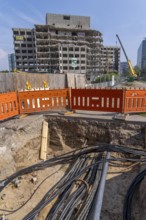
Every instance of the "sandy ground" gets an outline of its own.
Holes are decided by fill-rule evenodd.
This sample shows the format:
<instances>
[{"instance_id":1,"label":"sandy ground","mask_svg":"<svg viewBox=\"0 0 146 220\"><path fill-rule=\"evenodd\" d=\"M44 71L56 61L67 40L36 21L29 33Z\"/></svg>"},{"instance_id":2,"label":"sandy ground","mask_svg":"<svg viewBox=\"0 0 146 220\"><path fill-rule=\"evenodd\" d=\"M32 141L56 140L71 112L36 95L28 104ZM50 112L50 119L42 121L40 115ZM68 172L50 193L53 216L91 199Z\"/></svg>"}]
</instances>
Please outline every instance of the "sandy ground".
<instances>
[{"instance_id":1,"label":"sandy ground","mask_svg":"<svg viewBox=\"0 0 146 220\"><path fill-rule=\"evenodd\" d=\"M63 176L67 166L63 165L65 166L57 166L45 169L45 170L34 172L30 174L24 176L20 179L20 183L17 188L15 187L13 183L9 184L7 188L0 193L0 209L14 210L18 208L26 202L31 196L35 190L46 177L51 175L51 177L45 180L45 181L38 189L26 205L16 212L7 216L9 220L20 220L28 213L33 209L45 194L54 184L58 182L61 177ZM45 213L44 211L39 218L39 220L44 219ZM32 183L32 177L34 177L37 179L35 183ZM1 215L5 212L0 211Z\"/></svg>"}]
</instances>

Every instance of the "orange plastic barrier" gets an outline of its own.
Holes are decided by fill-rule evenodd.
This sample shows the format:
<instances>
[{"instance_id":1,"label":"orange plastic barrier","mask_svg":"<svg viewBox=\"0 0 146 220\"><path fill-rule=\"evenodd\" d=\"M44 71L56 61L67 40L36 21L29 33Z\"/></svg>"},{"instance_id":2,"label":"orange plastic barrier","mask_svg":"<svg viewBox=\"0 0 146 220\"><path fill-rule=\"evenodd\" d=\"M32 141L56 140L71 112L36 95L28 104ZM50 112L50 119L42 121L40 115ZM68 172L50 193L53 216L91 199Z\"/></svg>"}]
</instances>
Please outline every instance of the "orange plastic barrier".
<instances>
[{"instance_id":1,"label":"orange plastic barrier","mask_svg":"<svg viewBox=\"0 0 146 220\"><path fill-rule=\"evenodd\" d=\"M73 110L83 110L96 111L115 112L122 112L123 110L123 90L121 89L78 89L72 89L71 92L71 101L72 99L71 105Z\"/></svg>"},{"instance_id":2,"label":"orange plastic barrier","mask_svg":"<svg viewBox=\"0 0 146 220\"><path fill-rule=\"evenodd\" d=\"M0 120L2 120L15 116L19 114L18 107L17 94L14 92L9 92L11 93L0 94Z\"/></svg>"},{"instance_id":3,"label":"orange plastic barrier","mask_svg":"<svg viewBox=\"0 0 146 220\"><path fill-rule=\"evenodd\" d=\"M17 93L13 92L2 94L0 94L0 120L2 120L15 116L19 114L26 113L41 112L51 110L60 110L69 108L73 110L85 110L92 111L115 112L125 113L140 112L146 112L146 90L138 89L140 90L134 90L112 89L71 89L71 94L69 89L61 89L57 90L50 90L28 91L19 92Z\"/></svg>"},{"instance_id":4,"label":"orange plastic barrier","mask_svg":"<svg viewBox=\"0 0 146 220\"><path fill-rule=\"evenodd\" d=\"M58 90L46 90L34 91L30 91L18 92L19 107L20 113L29 113L46 111L54 109L56 110L67 109L65 108L69 107L69 89L60 89Z\"/></svg>"},{"instance_id":5,"label":"orange plastic barrier","mask_svg":"<svg viewBox=\"0 0 146 220\"><path fill-rule=\"evenodd\" d=\"M146 112L146 90L141 90L142 89L138 90L125 90L124 93L124 113L137 112Z\"/></svg>"}]
</instances>

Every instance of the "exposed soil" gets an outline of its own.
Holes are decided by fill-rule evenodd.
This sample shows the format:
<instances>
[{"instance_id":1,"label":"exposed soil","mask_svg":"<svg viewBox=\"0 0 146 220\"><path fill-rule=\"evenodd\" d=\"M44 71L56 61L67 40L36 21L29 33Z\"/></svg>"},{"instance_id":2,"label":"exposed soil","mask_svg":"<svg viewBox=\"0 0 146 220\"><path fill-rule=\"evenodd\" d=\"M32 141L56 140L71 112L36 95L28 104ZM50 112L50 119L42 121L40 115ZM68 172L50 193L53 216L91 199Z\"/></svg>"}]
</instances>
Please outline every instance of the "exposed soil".
<instances>
[{"instance_id":1,"label":"exposed soil","mask_svg":"<svg viewBox=\"0 0 146 220\"><path fill-rule=\"evenodd\" d=\"M144 148L144 130L145 124L141 123L136 123L114 120L109 121L105 120L84 119L50 116L35 115L33 116L28 116L22 119L14 119L0 124L0 178L1 180L20 169L33 164L39 161L39 155L41 140L42 123L45 118L49 125L48 146L48 158L70 151L70 150L79 148L85 145L97 145L98 143L119 144L130 146L128 147ZM35 172L31 174L23 176L20 180L20 182L17 189L12 183L5 190L0 193L0 208L14 210L23 204L31 195L43 179L45 179L50 174L54 173L54 175L45 181L27 204L15 214L8 216L8 220L21 220L40 200L46 192L50 188L60 179L66 170L68 166L55 166L57 167L48 168L44 170ZM124 199L128 187L133 179L140 172L140 167L138 166L127 169L120 167L114 167L110 165L109 167L102 209L101 218L103 220L122 220L122 211ZM140 219L139 214L140 213L138 204L139 194L137 192L137 196L134 200L134 219ZM46 207L41 215L38 219L44 219L45 214L49 207ZM32 177L36 177L36 183L31 182Z\"/></svg>"}]
</instances>

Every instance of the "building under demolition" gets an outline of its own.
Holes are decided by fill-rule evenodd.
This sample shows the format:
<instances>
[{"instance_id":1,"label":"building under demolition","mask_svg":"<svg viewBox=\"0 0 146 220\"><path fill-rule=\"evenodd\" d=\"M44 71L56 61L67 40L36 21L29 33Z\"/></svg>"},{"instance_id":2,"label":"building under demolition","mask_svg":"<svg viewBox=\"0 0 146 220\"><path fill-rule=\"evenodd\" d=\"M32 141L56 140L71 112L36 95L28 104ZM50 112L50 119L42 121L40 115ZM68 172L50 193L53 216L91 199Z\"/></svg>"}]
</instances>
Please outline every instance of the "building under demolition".
<instances>
[{"instance_id":1,"label":"building under demolition","mask_svg":"<svg viewBox=\"0 0 146 220\"><path fill-rule=\"evenodd\" d=\"M115 72L113 71L119 72L120 70L120 47L114 46L103 46L102 49L102 60L101 64L102 63L103 71L104 73Z\"/></svg>"},{"instance_id":2,"label":"building under demolition","mask_svg":"<svg viewBox=\"0 0 146 220\"><path fill-rule=\"evenodd\" d=\"M107 48L105 53L105 48L102 44L103 41L101 32L90 28L90 17L84 16L65 15L53 14L46 14L46 25L39 25L35 24L33 29L13 28L14 47L16 58L16 68L19 70L32 72L63 73L77 73L86 74L87 79L95 78L99 73L103 73L106 65L109 61L107 63ZM118 70L119 66L119 50L114 49L113 51L110 46L111 50L109 51L108 57L112 55L113 63L112 68ZM109 67L111 67L111 63Z\"/></svg>"},{"instance_id":3,"label":"building under demolition","mask_svg":"<svg viewBox=\"0 0 146 220\"><path fill-rule=\"evenodd\" d=\"M13 28L14 47L15 51L16 59L16 68L20 70L34 72L48 72L52 73L59 72L61 73L66 72L68 73L71 72L87 74L87 76L89 79L91 74L98 75L101 67L101 58L102 36L101 32L96 30L90 29L90 17L82 16L63 15L51 14L46 14L46 25L35 25L33 29Z\"/></svg>"}]
</instances>

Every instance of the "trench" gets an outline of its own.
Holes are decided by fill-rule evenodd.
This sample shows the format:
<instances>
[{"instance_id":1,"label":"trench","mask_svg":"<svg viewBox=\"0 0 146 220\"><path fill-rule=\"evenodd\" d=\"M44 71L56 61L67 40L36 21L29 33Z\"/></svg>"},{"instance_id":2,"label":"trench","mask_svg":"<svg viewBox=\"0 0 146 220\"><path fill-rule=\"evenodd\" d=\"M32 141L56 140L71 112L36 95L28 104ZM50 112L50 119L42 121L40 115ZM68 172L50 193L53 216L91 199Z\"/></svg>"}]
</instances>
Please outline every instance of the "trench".
<instances>
[{"instance_id":1,"label":"trench","mask_svg":"<svg viewBox=\"0 0 146 220\"><path fill-rule=\"evenodd\" d=\"M50 138L49 147L52 151L62 151L66 152L66 148L76 149L85 146L93 146L104 143L111 144L124 145L132 148L143 149L144 147L144 129L145 125L142 123L131 123L124 121L115 120L111 121L105 120L85 119L81 119L61 117L46 117L46 121L48 122L49 126L49 134ZM123 168L118 168L109 166L109 173L107 177L103 203L102 207L101 218L103 220L122 220L123 205L125 196L129 186L134 178L140 171L140 167L137 166L129 170L122 172ZM139 197L139 192L138 189L133 201L133 219L140 219L140 214L141 210L139 204L140 204ZM111 155L114 156L121 157L121 155L116 153Z\"/></svg>"},{"instance_id":2,"label":"trench","mask_svg":"<svg viewBox=\"0 0 146 220\"><path fill-rule=\"evenodd\" d=\"M39 155L41 139L41 132L43 119L48 122L48 159L64 153L87 146L95 146L102 143L123 145L136 148L143 149L145 144L144 139L144 135L145 123L136 123L117 120L104 120L85 118L86 119L60 116L36 116L29 116L23 120L17 119L10 121L0 125L1 132L1 136L3 136L3 142L0 146L0 154L1 164L3 164L3 169L1 169L1 179L20 169L33 164L39 161ZM123 168L109 166L102 208L101 217L102 220L122 220L123 203L128 187L135 176L139 173L141 168L137 165L136 167L126 170L122 172ZM20 199L20 203L24 202L22 197L26 189L28 190L26 197L33 191L34 186L28 183L28 176L25 180L25 187L16 188L10 196L10 200L14 194ZM133 219L138 220L140 217L139 190L133 201ZM65 166L61 171L56 174L55 181L58 181L66 170ZM36 174L38 179L39 180L45 177L46 171L40 171ZM3 154L1 152L4 145L9 155ZM6 206L8 208L12 207L13 203L9 202ZM116 153L111 156L116 156L121 157L121 155ZM52 179L50 185L53 185L55 179ZM5 203L5 200L0 199L2 203ZM16 216L11 218L9 219L16 219ZM3 209L6 205L2 204ZM37 195L37 199L39 200L39 195ZM25 211L28 209L24 209L23 213ZM30 180L31 176L28 175ZM10 189L12 191L12 185ZM21 193L18 191L21 190Z\"/></svg>"}]
</instances>

